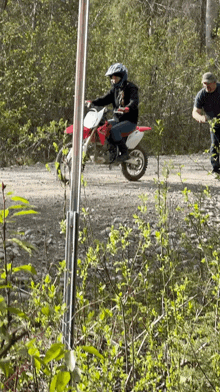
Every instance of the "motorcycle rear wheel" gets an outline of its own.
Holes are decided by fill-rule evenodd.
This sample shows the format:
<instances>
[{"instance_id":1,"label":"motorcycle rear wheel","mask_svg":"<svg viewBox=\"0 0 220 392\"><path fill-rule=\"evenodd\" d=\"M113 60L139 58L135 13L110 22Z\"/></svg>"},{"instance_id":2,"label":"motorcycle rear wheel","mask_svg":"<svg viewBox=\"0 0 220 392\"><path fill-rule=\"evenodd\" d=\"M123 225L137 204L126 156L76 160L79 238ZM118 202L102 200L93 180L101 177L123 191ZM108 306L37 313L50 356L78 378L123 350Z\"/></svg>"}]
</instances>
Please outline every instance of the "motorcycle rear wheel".
<instances>
[{"instance_id":1,"label":"motorcycle rear wheel","mask_svg":"<svg viewBox=\"0 0 220 392\"><path fill-rule=\"evenodd\" d=\"M148 158L147 153L144 147L140 145L137 146L137 147L132 150L129 151L129 154L130 158L135 158L137 163L138 164L132 164L124 162L121 165L121 167L122 173L127 180L132 181L136 181L140 179L145 173L148 163Z\"/></svg>"},{"instance_id":2,"label":"motorcycle rear wheel","mask_svg":"<svg viewBox=\"0 0 220 392\"><path fill-rule=\"evenodd\" d=\"M70 182L71 169L72 159L67 160L68 154L72 146L72 142L66 144L66 146L61 148L57 155L55 164L57 176L59 180L66 184Z\"/></svg>"}]
</instances>

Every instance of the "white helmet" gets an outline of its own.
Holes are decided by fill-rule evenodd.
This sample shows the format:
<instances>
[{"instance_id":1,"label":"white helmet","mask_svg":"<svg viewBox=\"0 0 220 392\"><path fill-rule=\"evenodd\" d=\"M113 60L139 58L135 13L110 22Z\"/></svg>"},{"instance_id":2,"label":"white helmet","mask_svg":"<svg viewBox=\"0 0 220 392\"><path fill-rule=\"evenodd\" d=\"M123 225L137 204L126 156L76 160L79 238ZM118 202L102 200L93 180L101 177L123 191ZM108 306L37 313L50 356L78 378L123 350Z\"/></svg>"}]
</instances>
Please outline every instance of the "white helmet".
<instances>
[{"instance_id":1,"label":"white helmet","mask_svg":"<svg viewBox=\"0 0 220 392\"><path fill-rule=\"evenodd\" d=\"M128 72L127 68L121 63L116 63L112 65L111 65L105 75L111 77L112 75L119 76L121 79L114 87L118 88L127 80Z\"/></svg>"}]
</instances>

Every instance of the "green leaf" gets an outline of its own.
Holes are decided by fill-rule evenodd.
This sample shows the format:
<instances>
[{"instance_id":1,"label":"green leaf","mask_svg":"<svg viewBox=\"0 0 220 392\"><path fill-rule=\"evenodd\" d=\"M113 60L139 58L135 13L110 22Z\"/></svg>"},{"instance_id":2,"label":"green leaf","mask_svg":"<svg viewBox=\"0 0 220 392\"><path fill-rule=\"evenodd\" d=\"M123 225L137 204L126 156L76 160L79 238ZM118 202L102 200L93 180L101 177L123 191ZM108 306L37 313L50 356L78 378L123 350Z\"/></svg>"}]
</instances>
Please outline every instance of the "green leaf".
<instances>
[{"instance_id":1,"label":"green leaf","mask_svg":"<svg viewBox=\"0 0 220 392\"><path fill-rule=\"evenodd\" d=\"M51 173L51 169L49 165L47 163L45 166L49 173L50 171Z\"/></svg>"},{"instance_id":2,"label":"green leaf","mask_svg":"<svg viewBox=\"0 0 220 392\"><path fill-rule=\"evenodd\" d=\"M50 308L48 304L47 306L41 308L41 311L44 315L49 316L50 312Z\"/></svg>"},{"instance_id":3,"label":"green leaf","mask_svg":"<svg viewBox=\"0 0 220 392\"><path fill-rule=\"evenodd\" d=\"M12 288L12 285L10 284L6 284L8 285L0 285L0 289Z\"/></svg>"},{"instance_id":4,"label":"green leaf","mask_svg":"<svg viewBox=\"0 0 220 392\"><path fill-rule=\"evenodd\" d=\"M25 241L22 241L16 238L13 238L7 241L15 243L21 248L26 251L31 255L33 249L34 250L36 251L36 247L33 245Z\"/></svg>"},{"instance_id":5,"label":"green leaf","mask_svg":"<svg viewBox=\"0 0 220 392\"><path fill-rule=\"evenodd\" d=\"M13 274L14 273L22 271L30 273L36 275L36 271L34 267L31 265L24 265L22 266L16 267L12 269Z\"/></svg>"},{"instance_id":6,"label":"green leaf","mask_svg":"<svg viewBox=\"0 0 220 392\"><path fill-rule=\"evenodd\" d=\"M53 146L55 150L55 151L57 154L59 149L57 143L53 142Z\"/></svg>"},{"instance_id":7,"label":"green leaf","mask_svg":"<svg viewBox=\"0 0 220 392\"><path fill-rule=\"evenodd\" d=\"M61 343L54 343L46 353L44 360L44 363L47 363L59 357L61 355L59 354L64 354L64 345Z\"/></svg>"},{"instance_id":8,"label":"green leaf","mask_svg":"<svg viewBox=\"0 0 220 392\"><path fill-rule=\"evenodd\" d=\"M1 295L0 300L0 310L2 310L6 308L6 305L5 300Z\"/></svg>"},{"instance_id":9,"label":"green leaf","mask_svg":"<svg viewBox=\"0 0 220 392\"><path fill-rule=\"evenodd\" d=\"M15 201L19 201L26 204L29 204L29 201L26 199L22 197L17 196L13 196L12 198L11 196L11 200Z\"/></svg>"},{"instance_id":10,"label":"green leaf","mask_svg":"<svg viewBox=\"0 0 220 392\"><path fill-rule=\"evenodd\" d=\"M31 356L35 356L39 357L40 354L38 348L33 345L31 345L28 351L28 354Z\"/></svg>"},{"instance_id":11,"label":"green leaf","mask_svg":"<svg viewBox=\"0 0 220 392\"><path fill-rule=\"evenodd\" d=\"M33 357L35 361L36 360L38 363L37 367L38 366L41 366L38 364L40 364L44 367L43 372L48 376L50 376L51 373L49 368L42 359L38 356L34 355Z\"/></svg>"},{"instance_id":12,"label":"green leaf","mask_svg":"<svg viewBox=\"0 0 220 392\"><path fill-rule=\"evenodd\" d=\"M26 343L26 347L29 349L31 347L33 347L34 343L35 345L36 339L37 338L35 338L31 340Z\"/></svg>"},{"instance_id":13,"label":"green leaf","mask_svg":"<svg viewBox=\"0 0 220 392\"><path fill-rule=\"evenodd\" d=\"M1 278L5 280L6 278L6 273L5 270L2 274L1 272Z\"/></svg>"},{"instance_id":14,"label":"green leaf","mask_svg":"<svg viewBox=\"0 0 220 392\"><path fill-rule=\"evenodd\" d=\"M97 349L92 346L82 346L81 348L85 351L96 356L101 359L105 358L99 353Z\"/></svg>"},{"instance_id":15,"label":"green leaf","mask_svg":"<svg viewBox=\"0 0 220 392\"><path fill-rule=\"evenodd\" d=\"M10 367L11 359L1 359L0 362L0 367L2 370L6 378L6 380L9 376Z\"/></svg>"},{"instance_id":16,"label":"green leaf","mask_svg":"<svg viewBox=\"0 0 220 392\"><path fill-rule=\"evenodd\" d=\"M50 385L50 389L49 392L55 392L56 390L57 375L55 375L52 380Z\"/></svg>"},{"instance_id":17,"label":"green leaf","mask_svg":"<svg viewBox=\"0 0 220 392\"><path fill-rule=\"evenodd\" d=\"M56 391L59 392L63 392L64 388L66 387L69 382L71 377L69 372L64 371L60 371L57 375L56 384Z\"/></svg>"},{"instance_id":18,"label":"green leaf","mask_svg":"<svg viewBox=\"0 0 220 392\"><path fill-rule=\"evenodd\" d=\"M12 209L20 209L29 208L30 206L29 205L17 204L18 205L13 205L9 207L10 211Z\"/></svg>"},{"instance_id":19,"label":"green leaf","mask_svg":"<svg viewBox=\"0 0 220 392\"><path fill-rule=\"evenodd\" d=\"M13 307L8 307L8 310L9 312L17 315L21 318L26 319L28 318L26 314L24 312L17 308Z\"/></svg>"},{"instance_id":20,"label":"green leaf","mask_svg":"<svg viewBox=\"0 0 220 392\"><path fill-rule=\"evenodd\" d=\"M34 360L35 368L39 371L41 368L41 362L39 360L40 358L38 356L34 356Z\"/></svg>"},{"instance_id":21,"label":"green leaf","mask_svg":"<svg viewBox=\"0 0 220 392\"><path fill-rule=\"evenodd\" d=\"M0 210L0 223L3 223L4 221L4 217L6 219L9 213L9 209L4 209L6 210Z\"/></svg>"},{"instance_id":22,"label":"green leaf","mask_svg":"<svg viewBox=\"0 0 220 392\"><path fill-rule=\"evenodd\" d=\"M24 211L20 211L16 213L15 213L11 216L29 215L27 214L37 214L39 213L34 210L26 210Z\"/></svg>"}]
</instances>

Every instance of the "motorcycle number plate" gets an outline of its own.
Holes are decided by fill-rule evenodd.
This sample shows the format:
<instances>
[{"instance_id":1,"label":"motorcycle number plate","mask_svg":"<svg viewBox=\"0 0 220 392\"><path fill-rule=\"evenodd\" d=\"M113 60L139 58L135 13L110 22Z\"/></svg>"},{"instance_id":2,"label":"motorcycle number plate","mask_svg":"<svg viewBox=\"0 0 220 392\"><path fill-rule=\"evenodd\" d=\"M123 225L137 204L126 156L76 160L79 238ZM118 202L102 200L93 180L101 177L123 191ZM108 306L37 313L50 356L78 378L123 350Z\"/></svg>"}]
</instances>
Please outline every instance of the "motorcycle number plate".
<instances>
[{"instance_id":1,"label":"motorcycle number plate","mask_svg":"<svg viewBox=\"0 0 220 392\"><path fill-rule=\"evenodd\" d=\"M91 109L87 114L84 119L84 127L91 129L97 126L99 126L98 125L102 118L105 110L105 106L103 109L101 109L98 113L96 109Z\"/></svg>"},{"instance_id":2,"label":"motorcycle number plate","mask_svg":"<svg viewBox=\"0 0 220 392\"><path fill-rule=\"evenodd\" d=\"M84 127L91 129L92 128L95 126L97 119L97 112L93 111L89 111L91 112L88 112L84 119Z\"/></svg>"}]
</instances>

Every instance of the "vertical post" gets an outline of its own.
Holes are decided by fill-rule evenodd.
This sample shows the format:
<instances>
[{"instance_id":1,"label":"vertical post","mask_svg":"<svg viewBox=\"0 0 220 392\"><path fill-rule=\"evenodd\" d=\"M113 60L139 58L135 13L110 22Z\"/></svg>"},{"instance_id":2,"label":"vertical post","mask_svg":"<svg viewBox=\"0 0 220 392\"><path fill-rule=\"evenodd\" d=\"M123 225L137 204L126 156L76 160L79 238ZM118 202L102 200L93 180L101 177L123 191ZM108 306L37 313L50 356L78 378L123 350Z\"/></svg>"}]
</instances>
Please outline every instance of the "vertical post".
<instances>
[{"instance_id":1,"label":"vertical post","mask_svg":"<svg viewBox=\"0 0 220 392\"><path fill-rule=\"evenodd\" d=\"M89 0L79 0L78 32L76 64L75 87L75 98L74 105L73 128L72 151L72 162L70 190L70 206L67 215L66 240L65 258L66 262L66 270L64 276L64 301L67 306L67 310L64 315L63 322L63 338L64 342L70 350L73 346L74 340L74 318L75 308L76 286L77 256L78 232L80 205L81 176L82 156L83 128L85 84L86 76L87 41L88 31L89 4Z\"/></svg>"}]
</instances>

